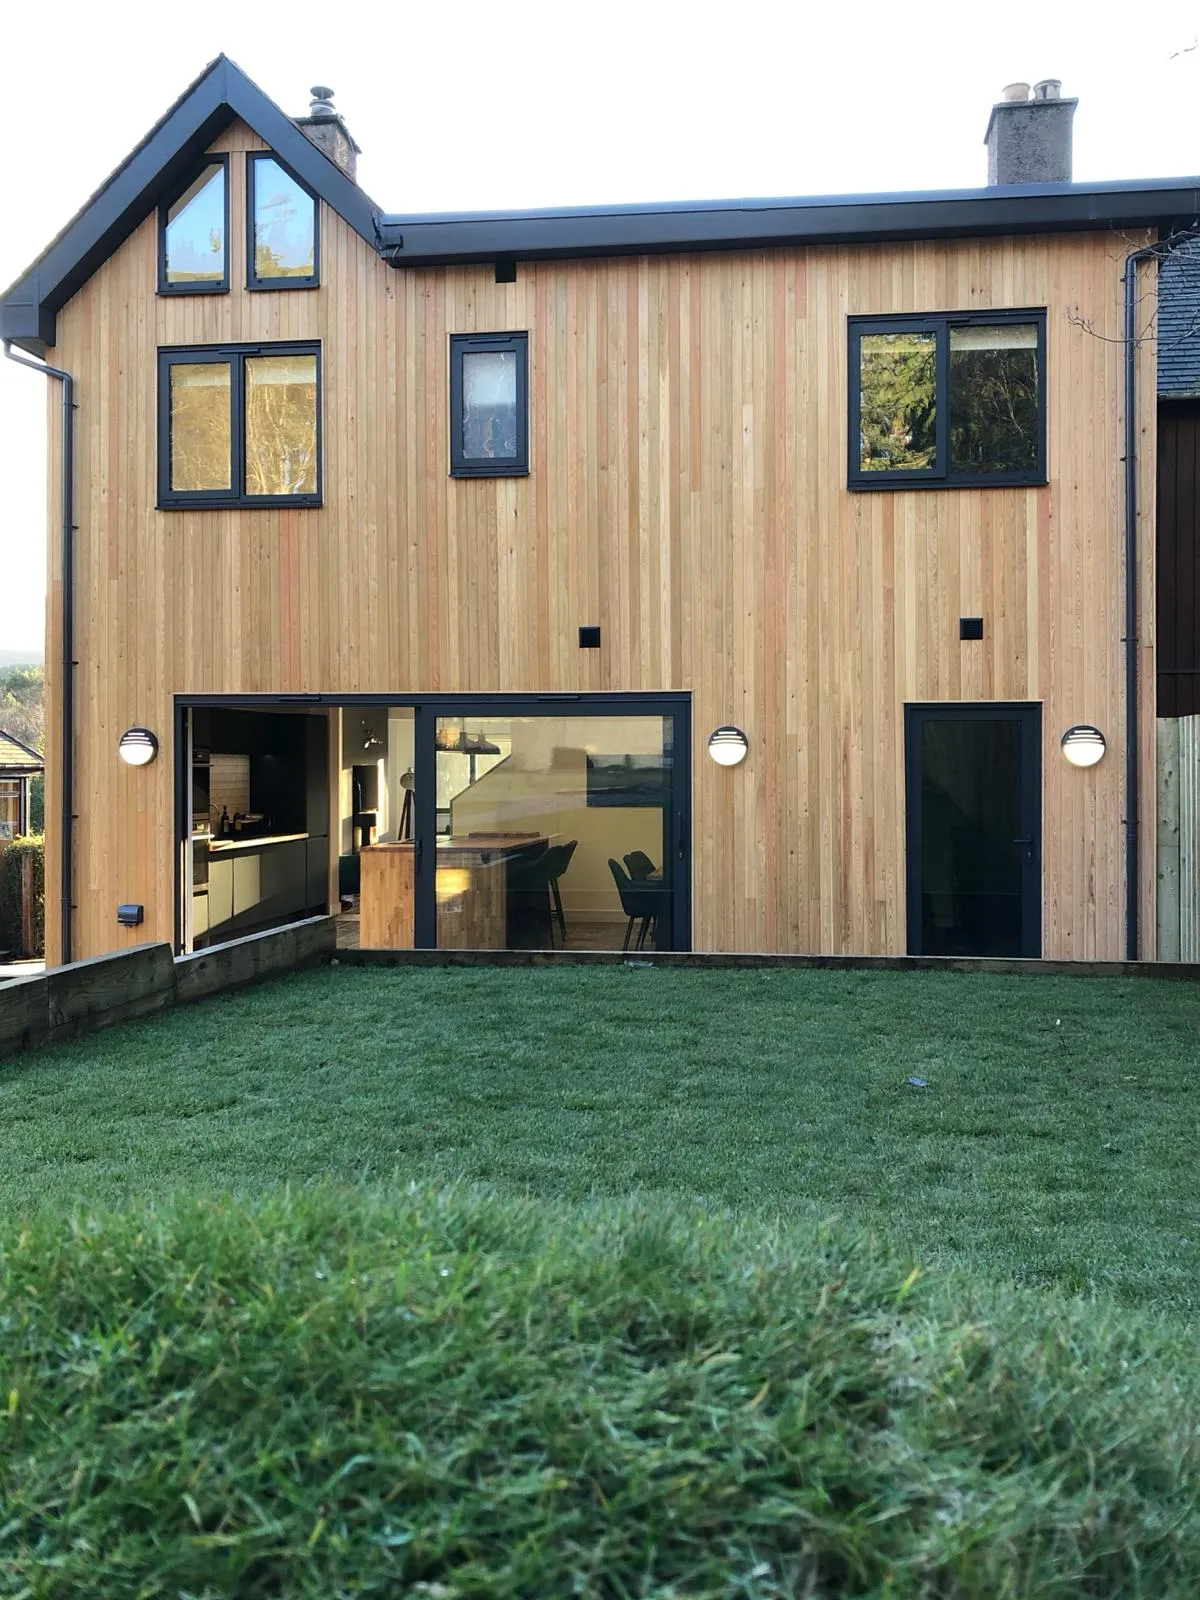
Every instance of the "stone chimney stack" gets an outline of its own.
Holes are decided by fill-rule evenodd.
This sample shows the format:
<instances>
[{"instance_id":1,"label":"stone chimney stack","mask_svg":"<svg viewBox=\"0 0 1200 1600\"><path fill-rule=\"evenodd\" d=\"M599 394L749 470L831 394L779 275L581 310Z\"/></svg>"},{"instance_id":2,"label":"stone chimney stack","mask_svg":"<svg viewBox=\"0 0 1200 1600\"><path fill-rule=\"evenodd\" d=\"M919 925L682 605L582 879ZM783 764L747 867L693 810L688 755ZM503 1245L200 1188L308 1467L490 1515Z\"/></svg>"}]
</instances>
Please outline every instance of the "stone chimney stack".
<instances>
[{"instance_id":1,"label":"stone chimney stack","mask_svg":"<svg viewBox=\"0 0 1200 1600\"><path fill-rule=\"evenodd\" d=\"M1068 183L1072 181L1072 125L1077 99L1061 99L1061 81L1049 78L1034 84L1031 97L1029 84L1020 82L1006 85L1000 102L993 106L985 138L988 151L988 186L1047 183Z\"/></svg>"},{"instance_id":2,"label":"stone chimney stack","mask_svg":"<svg viewBox=\"0 0 1200 1600\"><path fill-rule=\"evenodd\" d=\"M333 89L323 86L314 86L310 91L312 98L308 116L293 119L297 127L352 181L356 181L357 157L361 152L332 103Z\"/></svg>"}]
</instances>

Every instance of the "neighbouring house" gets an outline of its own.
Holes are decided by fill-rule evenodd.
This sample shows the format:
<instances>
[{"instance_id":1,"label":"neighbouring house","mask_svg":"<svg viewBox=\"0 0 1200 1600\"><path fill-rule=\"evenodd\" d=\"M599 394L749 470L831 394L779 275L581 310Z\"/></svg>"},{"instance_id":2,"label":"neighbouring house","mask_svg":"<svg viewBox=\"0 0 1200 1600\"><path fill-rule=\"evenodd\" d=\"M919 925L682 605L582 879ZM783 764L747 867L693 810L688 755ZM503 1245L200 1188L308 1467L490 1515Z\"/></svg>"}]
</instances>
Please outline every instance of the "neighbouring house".
<instances>
[{"instance_id":1,"label":"neighbouring house","mask_svg":"<svg viewBox=\"0 0 1200 1600\"><path fill-rule=\"evenodd\" d=\"M0 841L7 841L28 833L30 824L30 797L29 790L31 779L44 771L44 758L12 735L0 728Z\"/></svg>"},{"instance_id":2,"label":"neighbouring house","mask_svg":"<svg viewBox=\"0 0 1200 1600\"><path fill-rule=\"evenodd\" d=\"M990 114L987 187L964 191L404 217L382 211L356 183L357 147L323 87L293 120L223 56L201 75L0 302L7 354L49 374L61 404L52 432L47 678L47 957L86 957L152 936L184 949L312 912L348 910L365 945L540 946L1097 958L1154 957L1156 945L1156 389L1152 321L1160 255L1200 215L1200 179L1073 184L1070 101L1055 82L1011 86Z\"/></svg>"}]
</instances>

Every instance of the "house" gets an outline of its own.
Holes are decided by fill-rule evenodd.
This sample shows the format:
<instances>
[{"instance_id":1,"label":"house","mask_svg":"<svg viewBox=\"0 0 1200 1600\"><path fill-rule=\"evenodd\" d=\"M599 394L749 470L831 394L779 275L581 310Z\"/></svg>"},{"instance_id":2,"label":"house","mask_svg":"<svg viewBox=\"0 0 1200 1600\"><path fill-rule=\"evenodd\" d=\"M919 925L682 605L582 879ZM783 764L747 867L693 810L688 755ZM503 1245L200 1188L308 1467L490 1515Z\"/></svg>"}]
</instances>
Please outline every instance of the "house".
<instances>
[{"instance_id":1,"label":"house","mask_svg":"<svg viewBox=\"0 0 1200 1600\"><path fill-rule=\"evenodd\" d=\"M1200 179L1075 185L1070 168L1072 101L1052 82L1010 86L988 122L989 185L978 190L433 216L387 214L355 182L357 147L325 89L293 120L223 56L209 66L0 302L6 353L48 374L54 409L48 619L48 959L88 956L153 936L183 949L315 911L350 909L364 944L1014 955L1078 960L1156 954L1155 357L1137 321L1153 309L1161 249L1200 215Z\"/></svg>"},{"instance_id":2,"label":"house","mask_svg":"<svg viewBox=\"0 0 1200 1600\"><path fill-rule=\"evenodd\" d=\"M27 833L30 827L29 787L32 778L45 770L43 757L12 735L0 728L0 841L7 841Z\"/></svg>"}]
</instances>

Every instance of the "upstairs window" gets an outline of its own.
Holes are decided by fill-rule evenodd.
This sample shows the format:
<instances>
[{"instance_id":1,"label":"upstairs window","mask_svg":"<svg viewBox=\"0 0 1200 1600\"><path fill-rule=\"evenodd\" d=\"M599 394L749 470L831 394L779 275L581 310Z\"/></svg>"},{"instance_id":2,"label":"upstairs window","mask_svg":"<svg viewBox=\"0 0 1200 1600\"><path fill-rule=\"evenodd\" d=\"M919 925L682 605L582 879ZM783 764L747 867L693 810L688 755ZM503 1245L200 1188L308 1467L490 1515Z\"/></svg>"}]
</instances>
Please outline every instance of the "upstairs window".
<instances>
[{"instance_id":1,"label":"upstairs window","mask_svg":"<svg viewBox=\"0 0 1200 1600\"><path fill-rule=\"evenodd\" d=\"M229 288L228 244L228 188L227 157L210 157L173 202L162 204L159 214L159 292L189 294L226 292Z\"/></svg>"},{"instance_id":2,"label":"upstairs window","mask_svg":"<svg viewBox=\"0 0 1200 1600\"><path fill-rule=\"evenodd\" d=\"M318 205L312 193L271 155L253 152L247 159L248 285L249 289L315 287L319 284Z\"/></svg>"},{"instance_id":3,"label":"upstairs window","mask_svg":"<svg viewBox=\"0 0 1200 1600\"><path fill-rule=\"evenodd\" d=\"M181 348L159 351L159 507L211 506L320 505L321 499L319 400L320 374L319 348L316 344L271 344Z\"/></svg>"},{"instance_id":4,"label":"upstairs window","mask_svg":"<svg viewBox=\"0 0 1200 1600\"><path fill-rule=\"evenodd\" d=\"M850 368L849 483L852 488L1037 484L1046 479L1045 311L855 318L849 320Z\"/></svg>"},{"instance_id":5,"label":"upstairs window","mask_svg":"<svg viewBox=\"0 0 1200 1600\"><path fill-rule=\"evenodd\" d=\"M527 333L451 335L450 408L451 422L450 475L464 477L524 475L528 473L527 380Z\"/></svg>"}]
</instances>

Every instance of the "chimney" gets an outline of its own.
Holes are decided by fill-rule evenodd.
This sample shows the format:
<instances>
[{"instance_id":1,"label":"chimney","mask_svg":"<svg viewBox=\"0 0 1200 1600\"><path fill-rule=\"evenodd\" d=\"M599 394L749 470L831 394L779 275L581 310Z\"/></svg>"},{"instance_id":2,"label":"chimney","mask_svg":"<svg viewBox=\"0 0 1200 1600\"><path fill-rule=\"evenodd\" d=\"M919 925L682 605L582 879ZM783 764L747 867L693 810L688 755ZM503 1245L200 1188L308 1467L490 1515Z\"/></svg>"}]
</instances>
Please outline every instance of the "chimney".
<instances>
[{"instance_id":1,"label":"chimney","mask_svg":"<svg viewBox=\"0 0 1200 1600\"><path fill-rule=\"evenodd\" d=\"M1000 102L993 106L985 138L988 151L988 186L1017 184L1068 183L1072 180L1072 125L1077 99L1061 99L1061 81L1048 78L1033 85L1031 98L1029 84L1020 82L1006 85Z\"/></svg>"},{"instance_id":2,"label":"chimney","mask_svg":"<svg viewBox=\"0 0 1200 1600\"><path fill-rule=\"evenodd\" d=\"M297 127L352 181L356 181L357 157L361 152L332 103L333 89L323 86L314 86L310 91L312 98L308 116L293 119Z\"/></svg>"}]
</instances>

